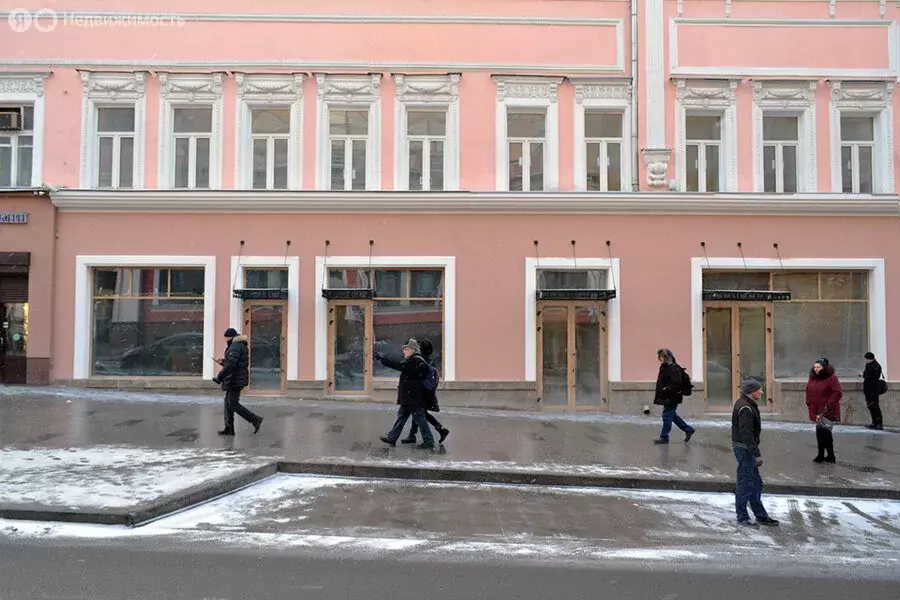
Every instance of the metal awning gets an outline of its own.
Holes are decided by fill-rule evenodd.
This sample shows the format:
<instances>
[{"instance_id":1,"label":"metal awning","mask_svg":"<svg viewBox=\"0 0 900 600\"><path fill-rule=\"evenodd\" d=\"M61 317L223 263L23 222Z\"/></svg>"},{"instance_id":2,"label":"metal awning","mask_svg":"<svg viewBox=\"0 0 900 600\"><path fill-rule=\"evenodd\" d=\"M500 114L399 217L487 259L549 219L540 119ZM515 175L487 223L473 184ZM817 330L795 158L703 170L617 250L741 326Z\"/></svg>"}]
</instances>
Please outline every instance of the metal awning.
<instances>
[{"instance_id":1,"label":"metal awning","mask_svg":"<svg viewBox=\"0 0 900 600\"><path fill-rule=\"evenodd\" d=\"M322 290L322 296L329 300L371 300L375 297L375 293L374 289L344 288L330 288Z\"/></svg>"},{"instance_id":2,"label":"metal awning","mask_svg":"<svg viewBox=\"0 0 900 600\"><path fill-rule=\"evenodd\" d=\"M703 301L765 302L790 301L792 297L790 291L747 290L703 290Z\"/></svg>"},{"instance_id":3,"label":"metal awning","mask_svg":"<svg viewBox=\"0 0 900 600\"><path fill-rule=\"evenodd\" d=\"M616 297L616 289L546 289L544 290L537 290L536 295L537 300L580 301L605 301Z\"/></svg>"}]
</instances>

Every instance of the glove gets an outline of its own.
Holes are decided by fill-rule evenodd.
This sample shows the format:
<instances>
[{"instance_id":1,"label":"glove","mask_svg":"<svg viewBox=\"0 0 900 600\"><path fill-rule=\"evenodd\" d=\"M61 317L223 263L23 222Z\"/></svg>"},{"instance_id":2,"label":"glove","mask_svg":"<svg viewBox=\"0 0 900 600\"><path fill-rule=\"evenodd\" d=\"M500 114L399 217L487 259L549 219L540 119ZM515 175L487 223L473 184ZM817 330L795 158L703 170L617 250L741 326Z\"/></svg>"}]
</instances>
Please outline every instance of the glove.
<instances>
[{"instance_id":1,"label":"glove","mask_svg":"<svg viewBox=\"0 0 900 600\"><path fill-rule=\"evenodd\" d=\"M384 354L380 352L376 351L373 354L373 355L375 359L380 361L381 360L384 358Z\"/></svg>"},{"instance_id":2,"label":"glove","mask_svg":"<svg viewBox=\"0 0 900 600\"><path fill-rule=\"evenodd\" d=\"M756 462L756 467L759 467L763 465L763 459L758 457L755 462Z\"/></svg>"},{"instance_id":3,"label":"glove","mask_svg":"<svg viewBox=\"0 0 900 600\"><path fill-rule=\"evenodd\" d=\"M212 379L213 383L217 384L221 384L221 381L216 377L215 377Z\"/></svg>"}]
</instances>

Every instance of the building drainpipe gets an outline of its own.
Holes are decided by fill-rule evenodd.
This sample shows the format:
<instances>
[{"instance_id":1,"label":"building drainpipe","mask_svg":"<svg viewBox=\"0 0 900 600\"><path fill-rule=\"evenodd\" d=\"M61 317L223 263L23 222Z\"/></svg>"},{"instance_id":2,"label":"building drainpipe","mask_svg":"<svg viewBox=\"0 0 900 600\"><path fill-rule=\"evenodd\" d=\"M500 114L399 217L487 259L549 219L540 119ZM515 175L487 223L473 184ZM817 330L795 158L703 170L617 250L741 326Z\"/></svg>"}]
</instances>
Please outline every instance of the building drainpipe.
<instances>
[{"instance_id":1,"label":"building drainpipe","mask_svg":"<svg viewBox=\"0 0 900 600\"><path fill-rule=\"evenodd\" d=\"M632 85L631 104L632 170L632 192L640 192L639 153L638 117L639 113L638 90L638 17L637 4L639 0L630 0L631 16L631 81Z\"/></svg>"}]
</instances>

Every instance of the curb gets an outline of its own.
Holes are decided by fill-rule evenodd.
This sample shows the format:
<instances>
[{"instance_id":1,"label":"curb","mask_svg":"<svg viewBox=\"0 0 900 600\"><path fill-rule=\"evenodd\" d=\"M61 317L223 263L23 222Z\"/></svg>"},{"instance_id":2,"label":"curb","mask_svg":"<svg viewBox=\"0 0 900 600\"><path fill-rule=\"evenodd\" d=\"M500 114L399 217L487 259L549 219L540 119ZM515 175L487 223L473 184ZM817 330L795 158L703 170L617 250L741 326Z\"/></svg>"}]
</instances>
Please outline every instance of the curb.
<instances>
[{"instance_id":1,"label":"curb","mask_svg":"<svg viewBox=\"0 0 900 600\"><path fill-rule=\"evenodd\" d=\"M145 503L132 508L86 511L31 508L18 509L0 507L0 519L109 525L120 525L135 527L155 519L227 494L270 477L278 472L278 464L273 461L264 465L215 481L193 487L169 497Z\"/></svg>"},{"instance_id":2,"label":"curb","mask_svg":"<svg viewBox=\"0 0 900 600\"><path fill-rule=\"evenodd\" d=\"M641 477L564 474L540 472L494 470L489 471L411 467L365 463L332 463L279 461L278 468L279 473L328 475L346 477L375 478L424 481L441 481L463 483L483 483L564 487L596 487L717 493L734 493L734 481L710 480L683 480ZM900 489L861 487L820 486L803 484L765 483L764 490L765 494L900 500Z\"/></svg>"}]
</instances>

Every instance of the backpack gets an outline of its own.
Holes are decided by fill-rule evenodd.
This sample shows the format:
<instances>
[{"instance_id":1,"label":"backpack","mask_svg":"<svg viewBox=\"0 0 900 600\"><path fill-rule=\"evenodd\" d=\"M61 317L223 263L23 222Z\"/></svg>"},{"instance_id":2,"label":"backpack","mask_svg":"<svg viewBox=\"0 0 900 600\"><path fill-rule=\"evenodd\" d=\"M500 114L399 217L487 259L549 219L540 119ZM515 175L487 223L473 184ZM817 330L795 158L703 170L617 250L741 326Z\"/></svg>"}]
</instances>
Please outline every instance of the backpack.
<instances>
[{"instance_id":1,"label":"backpack","mask_svg":"<svg viewBox=\"0 0 900 600\"><path fill-rule=\"evenodd\" d=\"M424 387L432 394L435 394L439 383L439 372L432 364L423 357L419 356L423 362L425 362L428 368L428 374L423 383Z\"/></svg>"},{"instance_id":2,"label":"backpack","mask_svg":"<svg viewBox=\"0 0 900 600\"><path fill-rule=\"evenodd\" d=\"M693 385L689 374L682 367L681 372L682 379L681 388L681 396L691 396L693 389Z\"/></svg>"}]
</instances>

